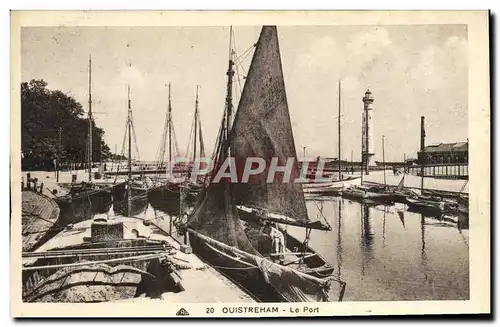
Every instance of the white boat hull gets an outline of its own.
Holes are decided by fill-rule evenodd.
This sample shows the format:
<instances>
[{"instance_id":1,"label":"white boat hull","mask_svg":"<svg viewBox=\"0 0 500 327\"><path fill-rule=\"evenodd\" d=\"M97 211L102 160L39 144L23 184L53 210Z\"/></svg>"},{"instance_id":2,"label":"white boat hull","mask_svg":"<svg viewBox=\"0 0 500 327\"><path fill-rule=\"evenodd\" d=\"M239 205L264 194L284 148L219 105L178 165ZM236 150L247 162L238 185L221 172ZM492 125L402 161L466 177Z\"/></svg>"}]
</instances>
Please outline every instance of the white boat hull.
<instances>
[{"instance_id":1,"label":"white boat hull","mask_svg":"<svg viewBox=\"0 0 500 327\"><path fill-rule=\"evenodd\" d=\"M326 182L318 183L307 183L303 184L303 193L326 193L330 192L341 191L342 189L347 187L361 185L361 177L355 177L355 178L339 181Z\"/></svg>"}]
</instances>

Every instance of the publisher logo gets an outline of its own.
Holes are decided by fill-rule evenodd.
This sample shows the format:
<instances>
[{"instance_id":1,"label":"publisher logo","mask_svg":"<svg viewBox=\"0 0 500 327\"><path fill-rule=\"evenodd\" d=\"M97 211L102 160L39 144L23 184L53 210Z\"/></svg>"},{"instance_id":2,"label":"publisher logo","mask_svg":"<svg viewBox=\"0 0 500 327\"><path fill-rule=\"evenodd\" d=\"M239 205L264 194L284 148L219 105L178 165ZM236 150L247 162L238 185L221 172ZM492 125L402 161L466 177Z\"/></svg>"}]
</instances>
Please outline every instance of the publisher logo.
<instances>
[{"instance_id":1,"label":"publisher logo","mask_svg":"<svg viewBox=\"0 0 500 327\"><path fill-rule=\"evenodd\" d=\"M186 309L182 308L176 313L176 316L189 316L189 314Z\"/></svg>"}]
</instances>

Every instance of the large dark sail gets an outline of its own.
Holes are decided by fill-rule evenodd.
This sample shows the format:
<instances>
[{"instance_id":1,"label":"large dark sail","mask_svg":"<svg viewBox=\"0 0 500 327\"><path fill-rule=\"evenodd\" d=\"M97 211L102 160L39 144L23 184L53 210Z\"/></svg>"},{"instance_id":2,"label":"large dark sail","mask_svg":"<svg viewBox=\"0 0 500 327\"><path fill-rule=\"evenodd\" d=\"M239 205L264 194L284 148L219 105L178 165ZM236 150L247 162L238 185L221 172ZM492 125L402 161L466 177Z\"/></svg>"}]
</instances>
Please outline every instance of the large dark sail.
<instances>
[{"instance_id":1,"label":"large dark sail","mask_svg":"<svg viewBox=\"0 0 500 327\"><path fill-rule=\"evenodd\" d=\"M266 168L262 173L251 177L247 183L240 183L233 185L236 204L248 205L265 208L272 212L282 214L304 223L308 221L305 201L301 184L293 182L299 175L299 169L289 113L282 68L276 26L263 26L246 80L233 125L231 136L231 154L235 159L240 175L246 159L250 157L262 158L266 163ZM272 158L277 158L279 166L284 166L288 160L293 160L293 166L289 180L283 180L284 174L277 172L273 181L267 182L269 168Z\"/></svg>"}]
</instances>

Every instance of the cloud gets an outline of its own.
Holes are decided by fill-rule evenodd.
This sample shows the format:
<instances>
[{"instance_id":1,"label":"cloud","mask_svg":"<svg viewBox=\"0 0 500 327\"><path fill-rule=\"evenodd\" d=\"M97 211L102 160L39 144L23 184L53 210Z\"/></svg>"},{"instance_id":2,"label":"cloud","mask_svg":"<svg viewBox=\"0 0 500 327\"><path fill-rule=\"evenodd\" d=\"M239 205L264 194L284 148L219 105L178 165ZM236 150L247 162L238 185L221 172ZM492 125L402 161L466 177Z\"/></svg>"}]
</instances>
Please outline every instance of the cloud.
<instances>
[{"instance_id":1,"label":"cloud","mask_svg":"<svg viewBox=\"0 0 500 327\"><path fill-rule=\"evenodd\" d=\"M440 88L448 89L456 85L458 81L467 81L466 75L468 67L467 52L467 40L452 35L442 46L430 45L426 47L420 52L418 62L412 70L411 73L413 80L418 81L422 84L423 89L427 92L434 91Z\"/></svg>"},{"instance_id":2,"label":"cloud","mask_svg":"<svg viewBox=\"0 0 500 327\"><path fill-rule=\"evenodd\" d=\"M368 68L387 51L392 47L392 41L391 41L387 30L382 28L375 28L365 33L358 33L349 41L345 44L345 53L346 63L344 71L346 73L352 70L362 70Z\"/></svg>"},{"instance_id":3,"label":"cloud","mask_svg":"<svg viewBox=\"0 0 500 327\"><path fill-rule=\"evenodd\" d=\"M353 75L358 75L362 72L370 69L377 60L393 47L388 31L383 28L375 27L356 34L343 45L338 45L333 36L324 36L313 40L310 45L309 50L299 57L299 66L311 69L335 71L340 75L344 76Z\"/></svg>"},{"instance_id":4,"label":"cloud","mask_svg":"<svg viewBox=\"0 0 500 327\"><path fill-rule=\"evenodd\" d=\"M324 36L313 40L310 46L309 51L305 53L299 57L298 62L299 66L303 68L320 68L325 66L331 66L335 62L335 58L339 58L339 53L342 49L338 49L336 42L333 37L328 36Z\"/></svg>"},{"instance_id":5,"label":"cloud","mask_svg":"<svg viewBox=\"0 0 500 327\"><path fill-rule=\"evenodd\" d=\"M126 68L122 69L118 77L118 84L126 85L130 84L132 88L134 88L143 89L145 85L144 75L140 69L133 65L129 64Z\"/></svg>"}]
</instances>

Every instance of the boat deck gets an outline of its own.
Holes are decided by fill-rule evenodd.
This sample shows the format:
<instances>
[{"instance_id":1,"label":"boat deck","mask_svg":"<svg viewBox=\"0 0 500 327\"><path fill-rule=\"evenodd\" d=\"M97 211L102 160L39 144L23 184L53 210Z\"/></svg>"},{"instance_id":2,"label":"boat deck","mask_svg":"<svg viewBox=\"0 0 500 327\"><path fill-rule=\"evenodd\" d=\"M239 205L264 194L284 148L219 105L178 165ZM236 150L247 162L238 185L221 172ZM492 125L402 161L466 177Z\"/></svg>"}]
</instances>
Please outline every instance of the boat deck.
<instances>
[{"instance_id":1,"label":"boat deck","mask_svg":"<svg viewBox=\"0 0 500 327\"><path fill-rule=\"evenodd\" d=\"M155 223L145 225L141 219L119 216L108 219L120 219L124 225L124 239L144 238L150 240L164 241L174 249L174 253L165 254L170 258L180 263L185 267L176 271L181 280L183 291L176 293L169 292L161 294L160 298L139 297L122 300L118 302L154 301L177 302L256 302L253 298L213 268L203 262L199 257L192 253L185 253L181 251L181 244L164 232ZM71 229L64 230L39 248L36 252L45 252L84 243L85 239L91 236L91 225L94 220L87 220L73 225ZM37 258L26 257L22 259L24 266L33 264Z\"/></svg>"}]
</instances>

